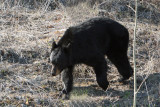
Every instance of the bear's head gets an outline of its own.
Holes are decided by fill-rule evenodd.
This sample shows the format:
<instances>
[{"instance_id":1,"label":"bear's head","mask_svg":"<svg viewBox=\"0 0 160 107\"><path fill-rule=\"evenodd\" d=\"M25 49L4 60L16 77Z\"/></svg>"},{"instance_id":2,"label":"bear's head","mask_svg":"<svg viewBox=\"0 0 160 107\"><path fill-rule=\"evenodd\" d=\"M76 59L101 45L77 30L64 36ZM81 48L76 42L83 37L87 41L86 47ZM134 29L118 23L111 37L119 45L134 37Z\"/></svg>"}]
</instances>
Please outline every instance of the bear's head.
<instances>
[{"instance_id":1,"label":"bear's head","mask_svg":"<svg viewBox=\"0 0 160 107\"><path fill-rule=\"evenodd\" d=\"M55 76L59 74L66 68L69 66L69 60L68 47L60 45L57 45L53 39L52 45L51 52L50 56L49 61L52 65L52 67L51 72L53 76Z\"/></svg>"}]
</instances>

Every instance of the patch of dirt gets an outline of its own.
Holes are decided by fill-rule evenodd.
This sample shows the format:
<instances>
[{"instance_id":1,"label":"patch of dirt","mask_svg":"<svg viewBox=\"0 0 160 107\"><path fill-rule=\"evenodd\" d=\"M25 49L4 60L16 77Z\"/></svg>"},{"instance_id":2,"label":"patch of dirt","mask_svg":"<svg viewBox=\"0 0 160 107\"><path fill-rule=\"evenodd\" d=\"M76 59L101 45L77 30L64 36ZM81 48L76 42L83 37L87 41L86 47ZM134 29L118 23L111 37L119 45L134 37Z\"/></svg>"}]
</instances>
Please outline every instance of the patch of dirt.
<instances>
[{"instance_id":1,"label":"patch of dirt","mask_svg":"<svg viewBox=\"0 0 160 107\"><path fill-rule=\"evenodd\" d=\"M66 101L62 100L59 93L63 88L60 76L52 77L50 73L51 66L47 62L51 46L51 41L53 37L57 41L61 38L64 32L73 22L69 16L64 11L60 10L53 11L43 12L39 10L27 10L23 9L19 10L15 8L15 10L10 10L4 11L0 10L1 15L0 16L0 106L72 106L76 107L81 106L89 106L93 107L102 106L111 106L115 107L119 106L124 107L128 106L132 106L133 102L133 78L131 78L125 83L119 82L120 76L117 71L117 70L111 62L107 60L109 68L108 73L108 78L110 85L107 91L105 92L97 86L95 75L92 68L88 67L84 65L79 65L75 68L74 77L74 86L73 90L71 94L71 99ZM137 62L137 83L138 87L137 100L137 105L143 107L149 106L154 107L160 106L160 48L159 50L160 44L160 26L152 25L145 23L138 23L138 29L136 53ZM128 28L130 33L130 42L128 55L133 66L132 53L133 48L132 45L133 37L134 23L130 22L120 22Z\"/></svg>"}]
</instances>

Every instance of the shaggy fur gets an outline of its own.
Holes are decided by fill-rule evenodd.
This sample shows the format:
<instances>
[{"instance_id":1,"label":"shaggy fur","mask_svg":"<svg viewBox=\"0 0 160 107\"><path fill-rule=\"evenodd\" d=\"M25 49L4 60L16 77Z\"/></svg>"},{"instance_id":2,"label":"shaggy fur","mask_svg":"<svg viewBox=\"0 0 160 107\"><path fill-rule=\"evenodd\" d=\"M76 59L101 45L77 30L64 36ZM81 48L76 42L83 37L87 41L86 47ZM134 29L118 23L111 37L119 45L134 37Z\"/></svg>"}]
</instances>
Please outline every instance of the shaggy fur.
<instances>
[{"instance_id":1,"label":"shaggy fur","mask_svg":"<svg viewBox=\"0 0 160 107\"><path fill-rule=\"evenodd\" d=\"M129 38L129 34L127 29L119 23L107 18L93 18L79 25L68 28L63 36L60 41L56 44L53 42L51 53L50 60L55 67L61 72L63 70L62 76L62 80L64 84L64 88L63 92L67 97L65 98L68 98L69 94L72 89L73 81L73 77L72 73L74 65L77 64L83 63L89 66L93 66L96 76L98 85L104 90L106 90L109 84L107 80L107 64L105 59L105 55L107 55L108 59L115 65L118 70L118 72L122 75L124 80L128 79L133 75L133 71L128 60L127 54ZM56 71L57 70L52 70L54 76Z\"/></svg>"}]
</instances>

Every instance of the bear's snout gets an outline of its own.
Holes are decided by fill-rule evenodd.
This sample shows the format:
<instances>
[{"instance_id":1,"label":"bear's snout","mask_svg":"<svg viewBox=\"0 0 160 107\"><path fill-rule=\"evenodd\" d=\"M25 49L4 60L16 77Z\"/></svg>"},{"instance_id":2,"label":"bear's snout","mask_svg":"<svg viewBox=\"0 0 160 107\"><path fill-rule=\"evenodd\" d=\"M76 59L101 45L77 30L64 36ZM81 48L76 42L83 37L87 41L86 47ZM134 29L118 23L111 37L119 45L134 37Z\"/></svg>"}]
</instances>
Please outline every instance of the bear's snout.
<instances>
[{"instance_id":1,"label":"bear's snout","mask_svg":"<svg viewBox=\"0 0 160 107\"><path fill-rule=\"evenodd\" d=\"M52 65L52 69L51 72L52 76L56 76L61 73L59 69L55 66Z\"/></svg>"}]
</instances>

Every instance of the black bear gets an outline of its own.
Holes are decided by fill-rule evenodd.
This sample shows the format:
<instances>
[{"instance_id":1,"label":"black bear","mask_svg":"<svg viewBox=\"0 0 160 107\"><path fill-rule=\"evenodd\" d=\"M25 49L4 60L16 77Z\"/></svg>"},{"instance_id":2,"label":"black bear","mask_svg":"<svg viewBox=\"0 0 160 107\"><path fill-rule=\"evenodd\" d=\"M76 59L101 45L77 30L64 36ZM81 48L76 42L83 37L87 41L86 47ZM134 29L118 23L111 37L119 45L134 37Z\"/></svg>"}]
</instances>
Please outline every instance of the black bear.
<instances>
[{"instance_id":1,"label":"black bear","mask_svg":"<svg viewBox=\"0 0 160 107\"><path fill-rule=\"evenodd\" d=\"M94 18L82 23L82 24L76 26L70 27L66 30L62 38L61 38L57 44L53 41L50 57L49 59L53 66L52 67L52 75L55 76L61 73L62 71L62 80L64 84L63 94L65 99L69 98L69 93L71 92L73 83L73 77L72 73L74 65L82 63L87 65L93 67L94 70L96 75L96 79L99 86L104 90L106 90L109 84L107 80L107 64L105 59L105 55L107 55L108 59L115 65L118 70L119 73L123 76L123 80L129 79L133 74L133 70L128 60L127 54L129 39L129 34L127 29L123 26L117 22L110 19L104 18L98 17L100 18Z\"/></svg>"}]
</instances>

